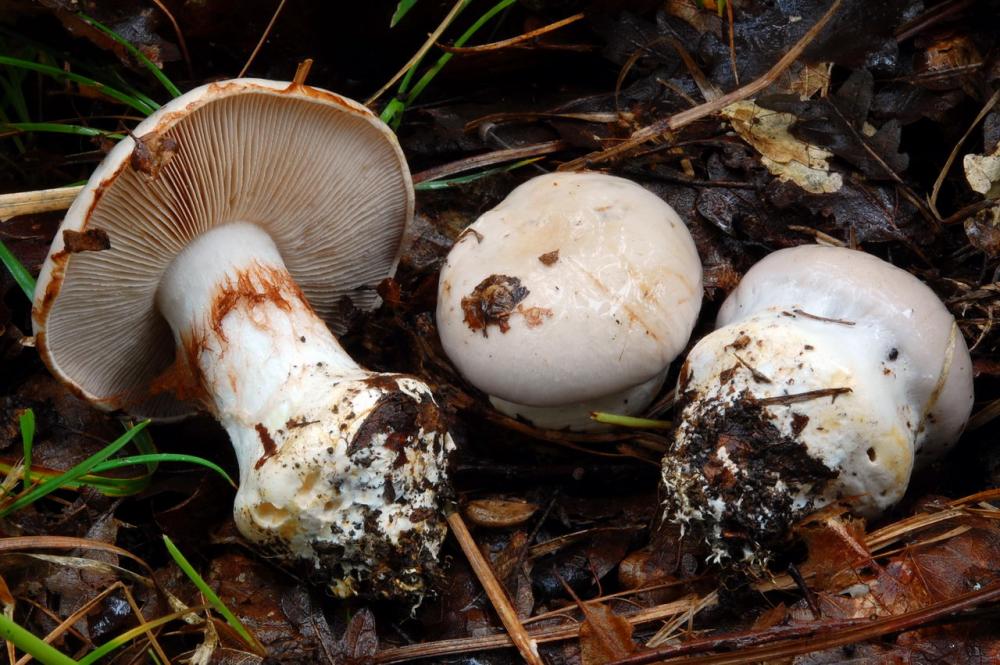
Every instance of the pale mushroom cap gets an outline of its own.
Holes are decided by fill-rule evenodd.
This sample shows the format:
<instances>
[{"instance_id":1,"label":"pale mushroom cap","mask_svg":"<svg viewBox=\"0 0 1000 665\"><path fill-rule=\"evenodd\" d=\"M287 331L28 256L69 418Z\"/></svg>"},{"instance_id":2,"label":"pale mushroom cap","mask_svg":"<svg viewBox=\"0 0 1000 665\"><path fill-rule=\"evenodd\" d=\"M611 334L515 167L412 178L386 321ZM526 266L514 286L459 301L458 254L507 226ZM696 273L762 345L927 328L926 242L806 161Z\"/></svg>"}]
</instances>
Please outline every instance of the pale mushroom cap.
<instances>
[{"instance_id":1,"label":"pale mushroom cap","mask_svg":"<svg viewBox=\"0 0 1000 665\"><path fill-rule=\"evenodd\" d=\"M413 189L404 158L393 133L362 105L326 91L296 84L252 79L239 79L200 86L164 106L134 129L137 137L161 136L176 141L176 151L154 178L134 168L134 139L123 139L107 156L69 210L39 277L33 315L40 353L55 374L89 400L106 409L122 408L152 416L175 416L194 410L168 393L151 394L150 387L171 366L176 348L170 329L155 307L155 293L168 264L191 240L212 227L233 222L249 222L263 227L275 242L288 269L317 313L337 329L337 303L346 295L361 309L377 305L376 284L395 270L402 238L413 212ZM110 250L66 252L63 231L83 233L97 229L108 234Z\"/></svg>"},{"instance_id":2,"label":"pale mushroom cap","mask_svg":"<svg viewBox=\"0 0 1000 665\"><path fill-rule=\"evenodd\" d=\"M685 347L701 306L702 268L693 240L680 217L662 199L629 180L596 173L560 173L538 176L515 189L502 203L476 220L454 246L440 275L437 320L444 349L466 379L488 394L520 404L543 407L588 400L646 382L662 371ZM463 302L491 275L516 279L527 293L508 314L506 333L498 325L470 326L463 310Z\"/></svg>"},{"instance_id":3,"label":"pale mushroom cap","mask_svg":"<svg viewBox=\"0 0 1000 665\"><path fill-rule=\"evenodd\" d=\"M751 268L721 308L716 325L721 327L740 322L766 309L785 311L791 316L809 315L829 320L826 326L853 329L845 338L845 346L867 328L866 343L880 346L872 352L895 376L920 423L912 423L917 432L914 448L918 465L941 454L959 438L973 405L972 367L966 343L950 312L931 289L911 274L865 252L842 248L808 245L773 252Z\"/></svg>"}]
</instances>

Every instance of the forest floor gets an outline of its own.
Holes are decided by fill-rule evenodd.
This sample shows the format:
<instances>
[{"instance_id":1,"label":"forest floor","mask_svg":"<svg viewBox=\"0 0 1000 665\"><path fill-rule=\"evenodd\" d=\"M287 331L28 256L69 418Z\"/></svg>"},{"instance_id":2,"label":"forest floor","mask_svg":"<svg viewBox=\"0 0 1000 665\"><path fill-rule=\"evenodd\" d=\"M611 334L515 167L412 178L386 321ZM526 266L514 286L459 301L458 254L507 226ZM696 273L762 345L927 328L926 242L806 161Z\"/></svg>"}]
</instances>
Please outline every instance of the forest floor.
<instances>
[{"instance_id":1,"label":"forest floor","mask_svg":"<svg viewBox=\"0 0 1000 665\"><path fill-rule=\"evenodd\" d=\"M0 0L0 136L0 194L79 185L150 104L169 100L169 93L127 49L76 13L82 10L132 43L181 90L240 74L289 81L302 60L314 60L307 82L365 102L394 125L418 187L413 240L375 313L346 310L350 326L342 341L353 357L371 369L414 373L434 387L458 446L451 473L462 518L510 598L521 632L537 642L545 663L988 663L1000 661L1000 456L996 444L1000 406L1000 333L992 318L1000 303L1000 1L850 0L630 1L526 0L419 1L390 28L395 2L297 3L228 0L128 2ZM543 431L501 415L455 372L437 341L434 316L439 267L458 234L522 181L545 171L599 169L637 181L670 203L688 224L704 265L705 300L691 344L712 329L718 306L752 264L775 249L814 242L863 249L909 271L931 286L953 313L972 351L977 401L967 431L952 454L915 477L904 500L880 520L866 522L834 506L800 523L765 575L735 583L706 561L700 547L659 522L659 461L670 445L669 432L622 429L599 435ZM522 662L466 553L449 537L445 580L415 611L385 600L339 599L253 551L236 530L231 515L233 489L216 470L187 462L146 464L91 475L34 501L21 500L39 483L59 476L121 436L123 421L76 398L51 376L34 349L25 283L0 270L0 604L3 616L81 662L95 662L95 649L136 629L98 662L327 663L511 663ZM236 478L236 462L224 431L209 417L149 427L138 449L201 456ZM63 215L56 211L0 218L0 241L36 277ZM248 642L169 555L166 534L255 639ZM372 98L413 56L455 7L461 7L410 76ZM102 82L139 101L131 108L93 84L58 76L61 70ZM670 418L670 390L666 389L648 416ZM24 435L31 439L32 481L23 477ZM28 662L10 642L0 659ZM27 69L9 59L56 68L56 73ZM448 53L440 72L418 83Z\"/></svg>"}]
</instances>

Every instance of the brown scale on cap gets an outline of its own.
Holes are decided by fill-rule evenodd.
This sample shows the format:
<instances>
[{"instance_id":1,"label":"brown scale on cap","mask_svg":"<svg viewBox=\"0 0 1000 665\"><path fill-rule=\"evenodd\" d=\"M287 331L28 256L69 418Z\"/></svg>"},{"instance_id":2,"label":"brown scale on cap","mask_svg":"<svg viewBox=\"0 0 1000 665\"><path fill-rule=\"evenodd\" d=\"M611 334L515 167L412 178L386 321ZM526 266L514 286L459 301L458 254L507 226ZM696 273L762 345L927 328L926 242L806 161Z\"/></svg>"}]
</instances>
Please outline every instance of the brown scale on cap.
<instances>
[{"instance_id":1,"label":"brown scale on cap","mask_svg":"<svg viewBox=\"0 0 1000 665\"><path fill-rule=\"evenodd\" d=\"M518 304L528 296L530 291L522 285L519 278L505 275L493 274L481 281L468 296L462 297L461 304L465 322L472 331L482 330L483 336L488 337L488 325L497 325L502 333L506 333L510 327L508 321L510 315Z\"/></svg>"}]
</instances>

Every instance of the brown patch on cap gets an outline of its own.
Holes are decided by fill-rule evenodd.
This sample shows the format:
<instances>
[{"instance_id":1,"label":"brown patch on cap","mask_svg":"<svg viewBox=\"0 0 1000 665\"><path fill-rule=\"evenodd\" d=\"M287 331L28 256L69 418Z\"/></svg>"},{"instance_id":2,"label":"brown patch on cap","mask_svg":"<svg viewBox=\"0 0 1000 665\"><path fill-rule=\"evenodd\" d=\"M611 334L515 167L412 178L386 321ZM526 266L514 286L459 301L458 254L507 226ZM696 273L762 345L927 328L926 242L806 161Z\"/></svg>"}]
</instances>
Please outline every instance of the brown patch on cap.
<instances>
[{"instance_id":1,"label":"brown patch on cap","mask_svg":"<svg viewBox=\"0 0 1000 665\"><path fill-rule=\"evenodd\" d=\"M559 259L559 250L558 249L545 253L539 256L538 259L541 263L547 266L550 266L556 263Z\"/></svg>"},{"instance_id":2,"label":"brown patch on cap","mask_svg":"<svg viewBox=\"0 0 1000 665\"><path fill-rule=\"evenodd\" d=\"M80 232L67 229L62 232L65 250L69 254L87 251L103 251L111 248L110 238L105 230L97 228L93 228Z\"/></svg>"},{"instance_id":3,"label":"brown patch on cap","mask_svg":"<svg viewBox=\"0 0 1000 665\"><path fill-rule=\"evenodd\" d=\"M254 468L259 470L266 461L277 453L277 447L268 430L262 423L257 423L254 427L263 446L264 452L255 464Z\"/></svg>"},{"instance_id":4,"label":"brown patch on cap","mask_svg":"<svg viewBox=\"0 0 1000 665\"><path fill-rule=\"evenodd\" d=\"M488 337L487 328L490 324L497 325L503 334L509 330L508 318L514 309L530 292L526 287L522 286L519 278L505 275L495 274L484 279L475 287L470 295L462 298L461 303L465 322L472 331L482 330L484 337Z\"/></svg>"},{"instance_id":5,"label":"brown patch on cap","mask_svg":"<svg viewBox=\"0 0 1000 665\"><path fill-rule=\"evenodd\" d=\"M552 318L553 312L550 308L534 307L526 308L519 304L516 311L524 317L526 325L530 328L535 328L543 324L545 318Z\"/></svg>"}]
</instances>

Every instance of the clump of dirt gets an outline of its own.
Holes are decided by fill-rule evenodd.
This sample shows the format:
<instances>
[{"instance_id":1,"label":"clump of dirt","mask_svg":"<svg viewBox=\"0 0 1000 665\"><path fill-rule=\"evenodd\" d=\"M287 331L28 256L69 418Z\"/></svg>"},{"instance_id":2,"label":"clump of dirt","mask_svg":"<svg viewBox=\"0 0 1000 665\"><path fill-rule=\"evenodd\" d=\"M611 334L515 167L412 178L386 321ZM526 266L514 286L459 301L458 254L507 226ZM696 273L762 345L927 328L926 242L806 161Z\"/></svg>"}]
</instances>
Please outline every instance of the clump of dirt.
<instances>
[{"instance_id":1,"label":"clump of dirt","mask_svg":"<svg viewBox=\"0 0 1000 665\"><path fill-rule=\"evenodd\" d=\"M810 454L803 443L781 433L752 395L745 393L725 404L692 402L683 407L684 424L679 428L674 447L665 455L662 465L666 521L688 523L707 541L715 560L749 564L758 567L770 560L770 553L781 549L794 522L812 510L812 504L805 495L822 496L822 485L838 475Z\"/></svg>"}]
</instances>

